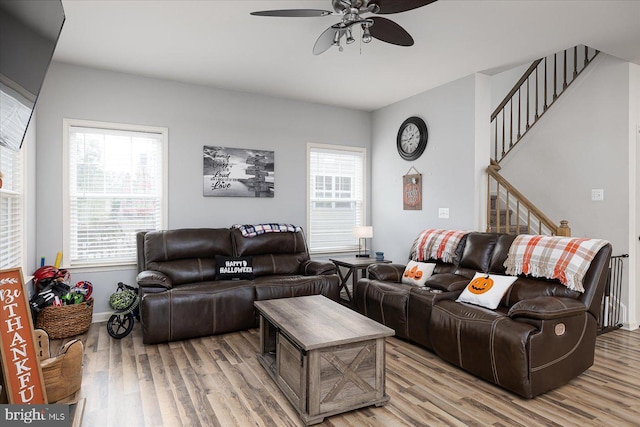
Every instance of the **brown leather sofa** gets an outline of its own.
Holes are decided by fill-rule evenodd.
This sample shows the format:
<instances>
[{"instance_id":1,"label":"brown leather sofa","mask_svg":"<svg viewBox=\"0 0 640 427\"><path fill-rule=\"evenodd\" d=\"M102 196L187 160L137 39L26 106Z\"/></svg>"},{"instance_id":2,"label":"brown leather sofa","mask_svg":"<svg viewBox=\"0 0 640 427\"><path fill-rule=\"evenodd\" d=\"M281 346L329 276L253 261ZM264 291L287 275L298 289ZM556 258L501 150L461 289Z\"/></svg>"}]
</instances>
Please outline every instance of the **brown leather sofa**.
<instances>
[{"instance_id":1,"label":"brown leather sofa","mask_svg":"<svg viewBox=\"0 0 640 427\"><path fill-rule=\"evenodd\" d=\"M257 300L320 294L337 301L339 297L339 278L332 262L311 261L303 232L269 233L245 238L237 228L220 228L216 229L182 229L162 231L142 232L137 234L138 272L137 280L141 294L140 313L143 330L143 342L147 344L185 339L247 329L258 325L253 303ZM216 255L227 256L252 256L254 279L232 280L216 280Z\"/></svg>"},{"instance_id":2,"label":"brown leather sofa","mask_svg":"<svg viewBox=\"0 0 640 427\"><path fill-rule=\"evenodd\" d=\"M422 288L401 283L401 278L406 266L398 264L374 264L367 269L369 277L359 280L354 290L354 304L357 311L394 329L399 337L410 340L427 348L443 359L479 377L525 397L530 398L565 384L593 365L600 305L607 279L611 248L608 244L600 249L591 263L583 281L584 293L572 291L556 280L519 276L495 310L455 301L477 271L505 275L504 262L515 236L503 234L471 232L459 242L454 263L438 262L434 272Z\"/></svg>"}]
</instances>

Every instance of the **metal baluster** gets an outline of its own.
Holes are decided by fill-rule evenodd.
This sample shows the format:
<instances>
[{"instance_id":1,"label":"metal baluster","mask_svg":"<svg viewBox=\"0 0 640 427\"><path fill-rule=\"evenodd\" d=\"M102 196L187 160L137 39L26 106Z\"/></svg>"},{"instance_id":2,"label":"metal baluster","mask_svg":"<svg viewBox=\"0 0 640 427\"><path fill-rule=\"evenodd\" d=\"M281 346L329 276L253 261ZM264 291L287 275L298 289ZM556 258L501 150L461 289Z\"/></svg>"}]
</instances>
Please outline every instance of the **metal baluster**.
<instances>
[{"instance_id":1,"label":"metal baluster","mask_svg":"<svg viewBox=\"0 0 640 427\"><path fill-rule=\"evenodd\" d=\"M535 72L535 77L536 75L535 82L535 89L536 93L535 100L535 120L537 121L538 117L539 119L538 108L538 103L539 105L538 98L539 93L538 82L538 67L536 67Z\"/></svg>"},{"instance_id":2,"label":"metal baluster","mask_svg":"<svg viewBox=\"0 0 640 427\"><path fill-rule=\"evenodd\" d=\"M544 104L543 113L548 108L547 101L547 93L548 89L547 82L547 57L545 57L544 60Z\"/></svg>"},{"instance_id":3,"label":"metal baluster","mask_svg":"<svg viewBox=\"0 0 640 427\"><path fill-rule=\"evenodd\" d=\"M510 138L510 146L509 144L510 149L512 148L513 144L513 97L511 97L510 102L510 132L509 130Z\"/></svg>"},{"instance_id":4,"label":"metal baluster","mask_svg":"<svg viewBox=\"0 0 640 427\"><path fill-rule=\"evenodd\" d=\"M505 155L505 112L503 107L502 112L502 157L506 156Z\"/></svg>"},{"instance_id":5,"label":"metal baluster","mask_svg":"<svg viewBox=\"0 0 640 427\"><path fill-rule=\"evenodd\" d=\"M567 51L565 48L564 53L563 72L564 79L563 88L564 89L566 89L567 85Z\"/></svg>"},{"instance_id":6,"label":"metal baluster","mask_svg":"<svg viewBox=\"0 0 640 427\"><path fill-rule=\"evenodd\" d=\"M583 69L587 66L589 61L588 58L588 46L585 45L584 48L584 64Z\"/></svg>"},{"instance_id":7,"label":"metal baluster","mask_svg":"<svg viewBox=\"0 0 640 427\"><path fill-rule=\"evenodd\" d=\"M521 136L521 86L518 90L518 130L517 139L519 140Z\"/></svg>"},{"instance_id":8,"label":"metal baluster","mask_svg":"<svg viewBox=\"0 0 640 427\"><path fill-rule=\"evenodd\" d=\"M526 129L528 130L530 126L529 121L529 106L530 102L529 95L530 91L529 90L529 78L527 78L526 93L527 91L526 102Z\"/></svg>"},{"instance_id":9,"label":"metal baluster","mask_svg":"<svg viewBox=\"0 0 640 427\"><path fill-rule=\"evenodd\" d=\"M557 97L557 55L558 54L554 53L554 89L553 100L555 101Z\"/></svg>"},{"instance_id":10,"label":"metal baluster","mask_svg":"<svg viewBox=\"0 0 640 427\"><path fill-rule=\"evenodd\" d=\"M577 67L577 46L574 46L574 71L573 76L574 80L576 78L578 74Z\"/></svg>"}]
</instances>

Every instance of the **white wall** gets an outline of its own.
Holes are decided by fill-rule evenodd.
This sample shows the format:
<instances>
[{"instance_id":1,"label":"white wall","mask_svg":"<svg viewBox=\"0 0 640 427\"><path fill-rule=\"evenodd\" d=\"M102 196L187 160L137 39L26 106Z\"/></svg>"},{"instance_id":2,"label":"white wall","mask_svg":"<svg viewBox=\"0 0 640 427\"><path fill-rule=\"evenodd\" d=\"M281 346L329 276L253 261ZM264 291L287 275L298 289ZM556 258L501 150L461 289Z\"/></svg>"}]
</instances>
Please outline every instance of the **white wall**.
<instances>
[{"instance_id":1,"label":"white wall","mask_svg":"<svg viewBox=\"0 0 640 427\"><path fill-rule=\"evenodd\" d=\"M53 62L38 101L37 142L37 257L44 256L50 261L62 247L62 118L70 118L169 127L169 228L194 227L227 227L237 223L284 222L306 225L306 142L369 147L371 139L371 114L366 112L320 105L106 71ZM270 199L202 197L203 180L202 148L205 144L275 151L275 197ZM72 280L90 280L96 289L96 312L109 311L107 297L113 292L118 281L133 283L136 277L133 268L120 271L98 272L72 271Z\"/></svg>"},{"instance_id":2,"label":"white wall","mask_svg":"<svg viewBox=\"0 0 640 427\"><path fill-rule=\"evenodd\" d=\"M606 239L612 243L614 256L629 252L629 191L629 63L601 53L594 61L529 132L512 152L501 163L501 174L523 193L550 218L558 222L562 219L567 219L572 230L572 235ZM604 201L591 201L591 189L604 189ZM623 284L623 304L629 308L628 284Z\"/></svg>"},{"instance_id":3,"label":"white wall","mask_svg":"<svg viewBox=\"0 0 640 427\"><path fill-rule=\"evenodd\" d=\"M412 242L421 230L428 228L474 229L476 224L476 137L475 132L476 76L469 76L433 89L374 112L372 132L372 224L374 228L373 251L384 251L386 258L398 263L406 263ZM405 161L398 154L396 147L396 138L399 127L406 118L414 115L422 117L427 124L429 135L428 145L423 155L417 161ZM423 199L421 211L403 211L402 192L402 178L412 166L423 175ZM439 207L449 207L450 219L438 219ZM489 100L485 103L487 122L489 115ZM486 98L491 97L487 89Z\"/></svg>"}]
</instances>

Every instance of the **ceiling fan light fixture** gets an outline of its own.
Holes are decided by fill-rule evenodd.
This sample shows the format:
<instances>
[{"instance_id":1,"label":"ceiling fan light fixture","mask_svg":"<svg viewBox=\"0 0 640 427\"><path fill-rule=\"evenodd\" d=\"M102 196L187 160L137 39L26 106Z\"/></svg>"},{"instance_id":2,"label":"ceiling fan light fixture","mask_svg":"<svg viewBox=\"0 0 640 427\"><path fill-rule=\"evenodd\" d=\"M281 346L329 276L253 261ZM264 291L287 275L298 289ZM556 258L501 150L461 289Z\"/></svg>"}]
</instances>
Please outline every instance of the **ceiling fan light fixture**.
<instances>
[{"instance_id":1,"label":"ceiling fan light fixture","mask_svg":"<svg viewBox=\"0 0 640 427\"><path fill-rule=\"evenodd\" d=\"M352 32L350 28L347 28L346 31L346 43L349 44L353 43L355 40L353 37Z\"/></svg>"},{"instance_id":2,"label":"ceiling fan light fixture","mask_svg":"<svg viewBox=\"0 0 640 427\"><path fill-rule=\"evenodd\" d=\"M336 29L332 45L338 47L338 49L341 53L344 50L340 43L340 38L342 37L343 33L344 32L339 29Z\"/></svg>"},{"instance_id":3,"label":"ceiling fan light fixture","mask_svg":"<svg viewBox=\"0 0 640 427\"><path fill-rule=\"evenodd\" d=\"M372 38L371 34L370 33L369 26L364 24L362 26L363 32L362 36L362 40L364 43L368 43L371 42Z\"/></svg>"}]
</instances>

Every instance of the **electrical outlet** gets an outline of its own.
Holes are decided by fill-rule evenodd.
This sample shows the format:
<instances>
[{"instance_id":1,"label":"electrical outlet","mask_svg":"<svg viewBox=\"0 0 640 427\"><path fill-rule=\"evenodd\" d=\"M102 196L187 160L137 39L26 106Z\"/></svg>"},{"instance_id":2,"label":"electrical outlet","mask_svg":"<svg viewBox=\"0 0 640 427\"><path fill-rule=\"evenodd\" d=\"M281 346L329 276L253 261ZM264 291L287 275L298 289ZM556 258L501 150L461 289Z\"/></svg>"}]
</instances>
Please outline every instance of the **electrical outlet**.
<instances>
[{"instance_id":1,"label":"electrical outlet","mask_svg":"<svg viewBox=\"0 0 640 427\"><path fill-rule=\"evenodd\" d=\"M591 196L591 200L594 201L603 201L604 199L604 190L602 189L592 189Z\"/></svg>"},{"instance_id":2,"label":"electrical outlet","mask_svg":"<svg viewBox=\"0 0 640 427\"><path fill-rule=\"evenodd\" d=\"M440 220L441 219L448 219L449 217L449 208L439 208L439 212L438 212Z\"/></svg>"}]
</instances>

